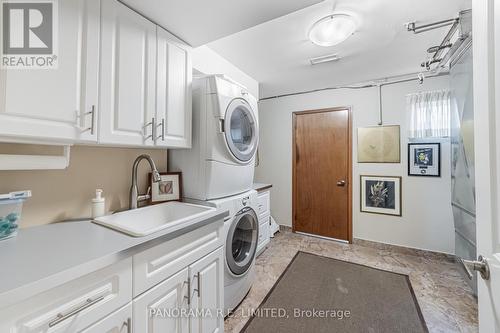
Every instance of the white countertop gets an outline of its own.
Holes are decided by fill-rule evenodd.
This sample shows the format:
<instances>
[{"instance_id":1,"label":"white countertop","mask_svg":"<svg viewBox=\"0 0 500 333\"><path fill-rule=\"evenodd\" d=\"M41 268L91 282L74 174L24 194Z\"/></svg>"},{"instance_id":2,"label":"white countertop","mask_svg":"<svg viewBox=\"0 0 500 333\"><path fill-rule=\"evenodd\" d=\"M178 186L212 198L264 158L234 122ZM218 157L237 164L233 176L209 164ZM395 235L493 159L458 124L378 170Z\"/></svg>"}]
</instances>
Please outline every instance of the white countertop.
<instances>
[{"instance_id":1,"label":"white countertop","mask_svg":"<svg viewBox=\"0 0 500 333\"><path fill-rule=\"evenodd\" d=\"M2 261L0 265L0 308L19 301L117 262L145 249L173 238L207 224L223 220L229 213L225 210L216 210L205 218L191 221L180 226L178 230L160 231L144 237L132 237L96 224L89 221L65 222L24 229L20 230L17 237L0 241L0 257Z\"/></svg>"}]
</instances>

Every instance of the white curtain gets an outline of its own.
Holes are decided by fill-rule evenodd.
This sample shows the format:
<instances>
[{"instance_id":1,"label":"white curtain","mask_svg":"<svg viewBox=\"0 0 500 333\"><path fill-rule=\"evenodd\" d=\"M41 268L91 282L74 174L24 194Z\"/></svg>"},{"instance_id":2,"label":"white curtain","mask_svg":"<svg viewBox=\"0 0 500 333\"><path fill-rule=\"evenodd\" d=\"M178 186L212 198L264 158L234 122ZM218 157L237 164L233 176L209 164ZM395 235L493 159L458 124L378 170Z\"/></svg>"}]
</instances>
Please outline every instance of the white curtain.
<instances>
[{"instance_id":1,"label":"white curtain","mask_svg":"<svg viewBox=\"0 0 500 333\"><path fill-rule=\"evenodd\" d=\"M450 91L446 90L440 91L430 91L407 95L407 110L410 114L409 138L428 138L449 137L450 133L451 121L450 117L451 97Z\"/></svg>"}]
</instances>

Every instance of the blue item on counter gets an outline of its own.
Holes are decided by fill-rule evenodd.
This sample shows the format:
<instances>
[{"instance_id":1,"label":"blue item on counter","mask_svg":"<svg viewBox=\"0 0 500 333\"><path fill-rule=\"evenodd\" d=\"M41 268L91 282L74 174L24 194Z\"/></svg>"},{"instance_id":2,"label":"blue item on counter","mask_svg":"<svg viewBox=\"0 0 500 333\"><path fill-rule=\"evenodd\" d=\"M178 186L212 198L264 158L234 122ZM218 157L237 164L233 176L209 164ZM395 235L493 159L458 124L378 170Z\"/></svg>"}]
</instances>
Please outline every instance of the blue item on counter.
<instances>
[{"instance_id":1,"label":"blue item on counter","mask_svg":"<svg viewBox=\"0 0 500 333\"><path fill-rule=\"evenodd\" d=\"M17 221L19 218L19 214L15 213L10 213L10 214L6 216L6 219L11 222L13 223Z\"/></svg>"}]
</instances>

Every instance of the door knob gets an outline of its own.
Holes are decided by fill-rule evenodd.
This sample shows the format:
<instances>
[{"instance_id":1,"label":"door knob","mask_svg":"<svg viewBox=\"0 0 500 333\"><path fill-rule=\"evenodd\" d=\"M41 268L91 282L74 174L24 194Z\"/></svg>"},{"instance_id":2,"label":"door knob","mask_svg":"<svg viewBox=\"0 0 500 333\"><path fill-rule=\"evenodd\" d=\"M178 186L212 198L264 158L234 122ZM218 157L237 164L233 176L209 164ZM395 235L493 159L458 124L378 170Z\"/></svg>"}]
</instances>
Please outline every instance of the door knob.
<instances>
[{"instance_id":1,"label":"door knob","mask_svg":"<svg viewBox=\"0 0 500 333\"><path fill-rule=\"evenodd\" d=\"M466 260L462 258L458 258L467 276L471 279L473 278L473 271L476 271L480 273L481 277L485 280L489 280L490 276L490 271L489 266L486 259L481 255L480 254L477 261Z\"/></svg>"},{"instance_id":2,"label":"door knob","mask_svg":"<svg viewBox=\"0 0 500 333\"><path fill-rule=\"evenodd\" d=\"M346 181L344 180L339 180L341 181L337 181L337 186L341 186L342 187L346 185Z\"/></svg>"}]
</instances>

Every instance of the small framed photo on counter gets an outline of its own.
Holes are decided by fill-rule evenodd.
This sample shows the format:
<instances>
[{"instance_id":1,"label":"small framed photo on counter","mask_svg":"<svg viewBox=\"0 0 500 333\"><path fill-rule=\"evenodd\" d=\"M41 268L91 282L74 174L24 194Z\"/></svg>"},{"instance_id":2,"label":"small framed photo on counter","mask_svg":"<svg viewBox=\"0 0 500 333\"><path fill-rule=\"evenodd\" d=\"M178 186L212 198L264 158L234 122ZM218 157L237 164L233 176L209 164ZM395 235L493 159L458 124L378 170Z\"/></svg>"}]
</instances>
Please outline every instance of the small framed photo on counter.
<instances>
[{"instance_id":1,"label":"small framed photo on counter","mask_svg":"<svg viewBox=\"0 0 500 333\"><path fill-rule=\"evenodd\" d=\"M165 173L160 173L161 179L160 181L155 183L152 178L152 174L149 175L149 180L151 188L151 195L150 204L156 204L171 201L181 201L182 197L182 176L181 172L169 172Z\"/></svg>"},{"instance_id":2,"label":"small framed photo on counter","mask_svg":"<svg viewBox=\"0 0 500 333\"><path fill-rule=\"evenodd\" d=\"M440 143L408 143L408 176L416 176L439 177L441 176L441 166L440 164L441 160Z\"/></svg>"}]
</instances>

